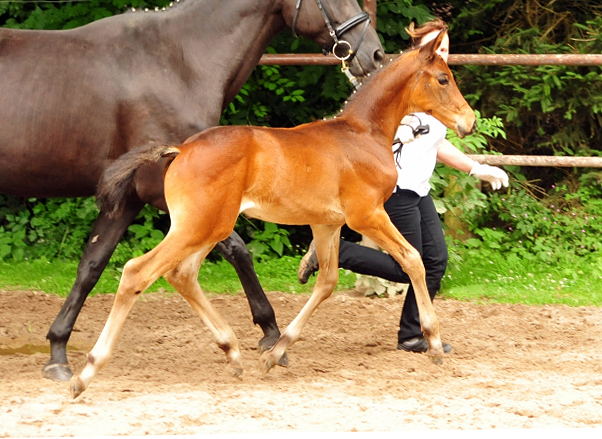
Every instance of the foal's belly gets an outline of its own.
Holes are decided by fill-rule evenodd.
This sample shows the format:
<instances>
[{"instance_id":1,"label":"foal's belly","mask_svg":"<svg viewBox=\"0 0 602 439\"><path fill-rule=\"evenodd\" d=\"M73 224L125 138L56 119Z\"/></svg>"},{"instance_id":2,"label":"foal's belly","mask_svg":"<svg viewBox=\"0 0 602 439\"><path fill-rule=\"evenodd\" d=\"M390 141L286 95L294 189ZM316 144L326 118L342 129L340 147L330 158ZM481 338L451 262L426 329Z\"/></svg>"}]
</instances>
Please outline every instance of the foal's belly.
<instances>
[{"instance_id":1,"label":"foal's belly","mask_svg":"<svg viewBox=\"0 0 602 439\"><path fill-rule=\"evenodd\" d=\"M248 198L242 200L239 212L249 217L258 219L265 221L279 224L292 225L324 224L341 225L345 224L345 217L340 206L334 205L327 205L316 208L307 203L298 203L294 201L273 203L256 201Z\"/></svg>"}]
</instances>

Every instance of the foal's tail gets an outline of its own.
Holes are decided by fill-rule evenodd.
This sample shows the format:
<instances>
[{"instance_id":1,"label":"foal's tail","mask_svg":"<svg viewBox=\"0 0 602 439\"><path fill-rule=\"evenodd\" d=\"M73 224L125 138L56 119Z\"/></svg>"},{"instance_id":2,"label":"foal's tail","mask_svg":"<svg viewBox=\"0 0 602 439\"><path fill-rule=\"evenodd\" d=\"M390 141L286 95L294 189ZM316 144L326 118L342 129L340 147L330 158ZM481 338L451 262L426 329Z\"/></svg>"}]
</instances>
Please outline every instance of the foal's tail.
<instances>
[{"instance_id":1,"label":"foal's tail","mask_svg":"<svg viewBox=\"0 0 602 439\"><path fill-rule=\"evenodd\" d=\"M178 148L172 146L160 145L148 145L131 150L121 156L105 170L98 185L96 197L99 208L112 218L121 216L125 207L127 196L131 194L133 190L132 181L135 176L138 169L142 166L150 163L154 163L165 157L175 158L180 152Z\"/></svg>"}]
</instances>

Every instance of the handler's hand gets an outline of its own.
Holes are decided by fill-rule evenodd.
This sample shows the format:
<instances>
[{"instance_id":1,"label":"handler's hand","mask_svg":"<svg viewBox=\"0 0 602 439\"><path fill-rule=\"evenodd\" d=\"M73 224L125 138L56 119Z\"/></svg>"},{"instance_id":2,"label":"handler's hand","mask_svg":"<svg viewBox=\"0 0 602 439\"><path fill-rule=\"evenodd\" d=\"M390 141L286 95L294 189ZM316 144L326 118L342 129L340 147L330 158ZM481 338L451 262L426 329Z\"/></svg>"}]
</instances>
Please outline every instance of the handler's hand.
<instances>
[{"instance_id":1,"label":"handler's hand","mask_svg":"<svg viewBox=\"0 0 602 439\"><path fill-rule=\"evenodd\" d=\"M508 188L508 177L507 173L500 168L484 164L477 163L475 164L470 172L470 175L473 175L482 180L489 182L494 190L498 190L503 186Z\"/></svg>"}]
</instances>

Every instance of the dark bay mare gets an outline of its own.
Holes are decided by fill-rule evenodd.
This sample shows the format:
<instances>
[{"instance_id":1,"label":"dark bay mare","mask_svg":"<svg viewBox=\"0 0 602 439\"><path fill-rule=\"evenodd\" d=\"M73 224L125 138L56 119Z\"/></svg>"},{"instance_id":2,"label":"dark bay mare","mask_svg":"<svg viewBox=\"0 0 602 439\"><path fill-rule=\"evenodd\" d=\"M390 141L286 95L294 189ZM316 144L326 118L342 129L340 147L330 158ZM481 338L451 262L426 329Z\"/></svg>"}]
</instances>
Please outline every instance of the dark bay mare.
<instances>
[{"instance_id":1,"label":"dark bay mare","mask_svg":"<svg viewBox=\"0 0 602 439\"><path fill-rule=\"evenodd\" d=\"M190 304L210 329L218 345L226 354L227 368L237 376L243 373L243 365L237 338L228 324L212 306L198 284L199 267L214 246L230 234L240 213L270 222L311 226L319 265L318 276L311 296L295 319L288 325L275 345L261 355L259 368L266 374L299 337L304 326L322 301L331 295L338 280L339 231L345 223L352 229L368 237L392 255L410 277L415 288L422 330L429 344L428 354L435 363L441 362L443 355L438 322L425 282L425 272L419 252L406 240L392 223L383 206L397 183L397 173L391 145L397 128L404 115L414 112L430 113L462 137L472 132L477 124L475 114L459 91L447 63L436 53L446 32L441 32L436 39L417 49L405 53L366 82L339 116L290 128L272 128L245 126L211 127L178 146L152 145L128 152L107 169L99 186L98 198L107 213L120 211L125 188L141 167L162 157L172 157L165 171L165 195L171 218L170 229L163 241L153 250L126 263L110 316L81 373L71 378L71 395L74 399L83 392L108 361L127 316L138 297L160 276L164 276Z\"/></svg>"},{"instance_id":2,"label":"dark bay mare","mask_svg":"<svg viewBox=\"0 0 602 439\"><path fill-rule=\"evenodd\" d=\"M384 55L378 37L356 0L183 0L164 10L147 12L141 11L106 18L76 29L63 31L28 31L0 28L0 193L23 197L77 197L94 195L98 181L104 170L120 156L135 147L150 144L177 144L207 127L218 125L221 112L231 102L251 73L272 38L282 30L293 27L295 33L315 40L326 51L350 51L349 66L354 75L361 76L378 68ZM111 218L101 210L78 268L75 284L47 336L51 346L51 357L43 370L44 377L64 381L73 376L66 358L66 346L77 317L87 296L96 283L122 235L146 203L166 211L163 191L162 162L140 169L127 192L124 213L120 218ZM248 298L255 323L265 332L259 345L267 349L280 335L273 311L257 279L250 255L239 235L232 233L215 246L235 268Z\"/></svg>"}]
</instances>

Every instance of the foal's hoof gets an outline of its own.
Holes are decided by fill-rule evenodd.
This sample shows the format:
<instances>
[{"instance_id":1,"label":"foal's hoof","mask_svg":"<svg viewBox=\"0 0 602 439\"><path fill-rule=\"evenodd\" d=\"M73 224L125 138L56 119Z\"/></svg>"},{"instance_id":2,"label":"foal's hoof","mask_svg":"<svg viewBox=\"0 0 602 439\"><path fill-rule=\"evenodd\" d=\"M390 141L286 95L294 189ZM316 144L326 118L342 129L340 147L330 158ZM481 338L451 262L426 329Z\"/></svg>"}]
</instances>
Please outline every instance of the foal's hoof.
<instances>
[{"instance_id":1,"label":"foal's hoof","mask_svg":"<svg viewBox=\"0 0 602 439\"><path fill-rule=\"evenodd\" d=\"M259 368L261 372L264 376L274 367L276 363L273 358L270 352L266 352L261 355L259 362Z\"/></svg>"},{"instance_id":2,"label":"foal's hoof","mask_svg":"<svg viewBox=\"0 0 602 439\"><path fill-rule=\"evenodd\" d=\"M284 367L289 367L289 362L288 357L286 351L281 357L276 365Z\"/></svg>"},{"instance_id":3,"label":"foal's hoof","mask_svg":"<svg viewBox=\"0 0 602 439\"><path fill-rule=\"evenodd\" d=\"M431 357L430 355L431 362L436 365L442 365L443 363L443 355L432 355Z\"/></svg>"},{"instance_id":4,"label":"foal's hoof","mask_svg":"<svg viewBox=\"0 0 602 439\"><path fill-rule=\"evenodd\" d=\"M244 370L242 367L238 367L228 366L227 369L230 374L237 378L241 378L243 374Z\"/></svg>"},{"instance_id":5,"label":"foal's hoof","mask_svg":"<svg viewBox=\"0 0 602 439\"><path fill-rule=\"evenodd\" d=\"M72 378L73 374L68 365L69 364L53 364L47 363L42 370L42 376L48 379L59 382L67 382Z\"/></svg>"},{"instance_id":6,"label":"foal's hoof","mask_svg":"<svg viewBox=\"0 0 602 439\"><path fill-rule=\"evenodd\" d=\"M70 384L70 391L72 399L75 399L82 394L85 389L82 382L80 381L79 377L75 376L72 377Z\"/></svg>"}]
</instances>

